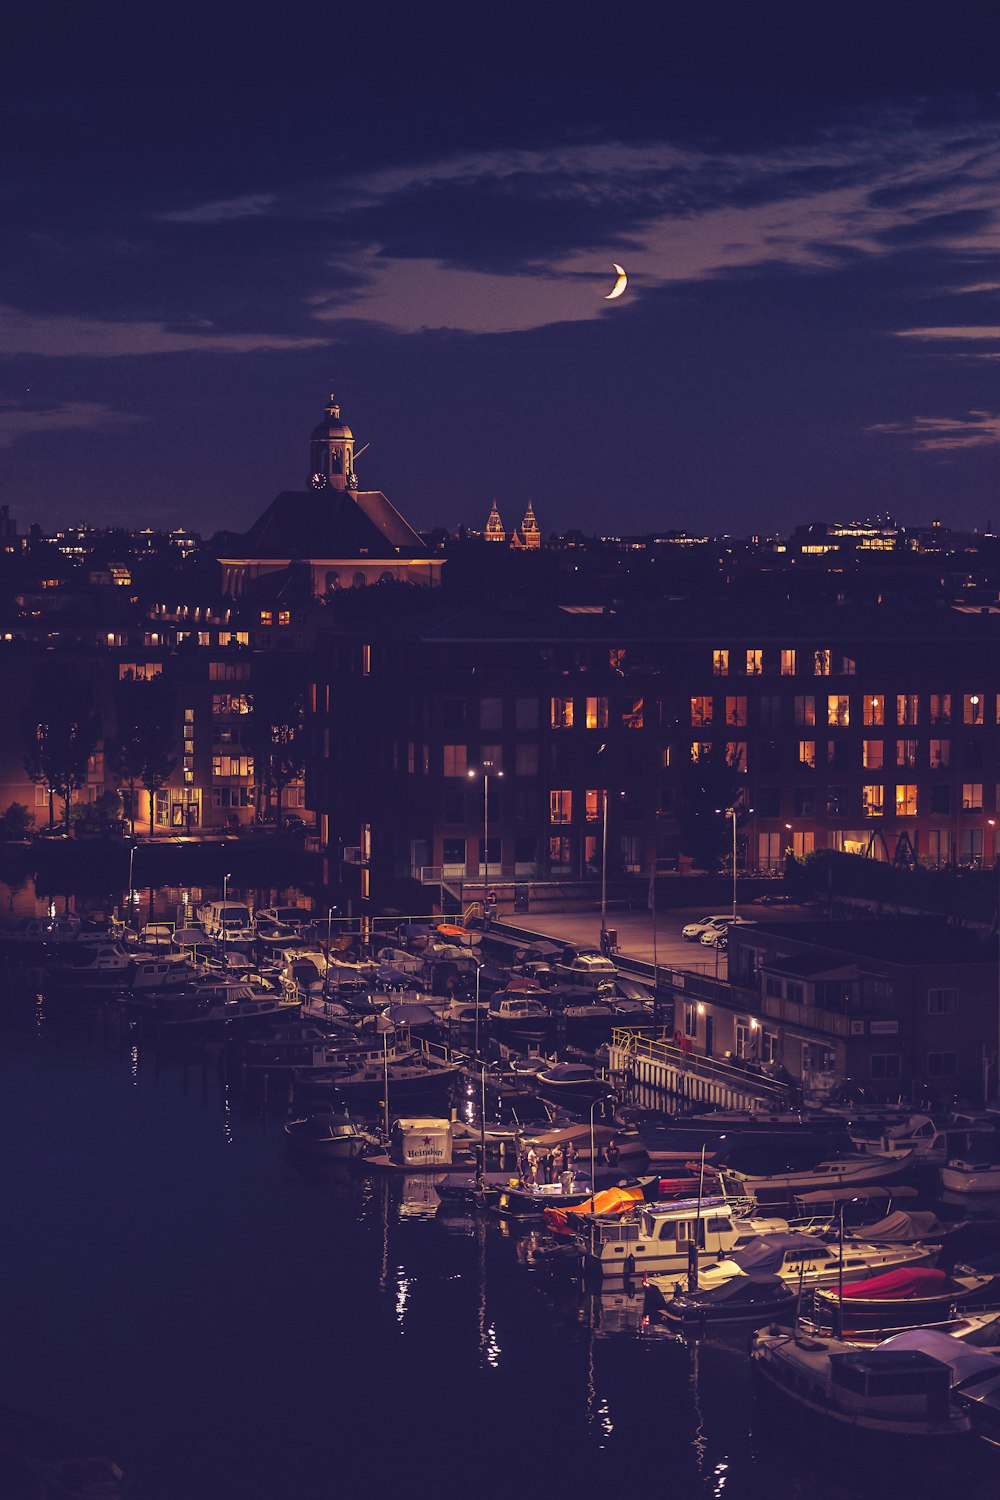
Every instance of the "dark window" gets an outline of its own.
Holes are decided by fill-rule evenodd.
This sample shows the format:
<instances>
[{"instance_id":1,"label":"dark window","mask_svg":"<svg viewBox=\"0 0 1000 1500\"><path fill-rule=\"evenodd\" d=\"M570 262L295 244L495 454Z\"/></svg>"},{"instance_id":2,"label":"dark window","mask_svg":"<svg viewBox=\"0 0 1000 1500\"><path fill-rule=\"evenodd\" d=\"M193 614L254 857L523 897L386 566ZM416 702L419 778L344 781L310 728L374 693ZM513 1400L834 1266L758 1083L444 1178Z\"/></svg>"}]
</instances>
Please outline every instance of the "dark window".
<instances>
[{"instance_id":1,"label":"dark window","mask_svg":"<svg viewBox=\"0 0 1000 1500\"><path fill-rule=\"evenodd\" d=\"M465 824L465 797L464 790L445 791L443 812L445 824Z\"/></svg>"},{"instance_id":2,"label":"dark window","mask_svg":"<svg viewBox=\"0 0 1000 1500\"><path fill-rule=\"evenodd\" d=\"M957 1072L957 1054L953 1052L932 1052L927 1055L927 1074L929 1078L949 1078L955 1076Z\"/></svg>"},{"instance_id":3,"label":"dark window","mask_svg":"<svg viewBox=\"0 0 1000 1500\"><path fill-rule=\"evenodd\" d=\"M454 732L464 729L466 722L466 704L464 700L458 699L445 699L442 706L442 729L446 732Z\"/></svg>"},{"instance_id":4,"label":"dark window","mask_svg":"<svg viewBox=\"0 0 1000 1500\"><path fill-rule=\"evenodd\" d=\"M963 766L969 770L981 770L984 765L984 746L982 740L975 741L969 740L963 745Z\"/></svg>"},{"instance_id":5,"label":"dark window","mask_svg":"<svg viewBox=\"0 0 1000 1500\"><path fill-rule=\"evenodd\" d=\"M894 1080L900 1078L900 1055L896 1053L888 1054L875 1054L870 1057L870 1076L873 1081L888 1080Z\"/></svg>"},{"instance_id":6,"label":"dark window","mask_svg":"<svg viewBox=\"0 0 1000 1500\"><path fill-rule=\"evenodd\" d=\"M778 742L762 742L757 746L756 758L758 771L769 772L777 772L780 768L780 750Z\"/></svg>"},{"instance_id":7,"label":"dark window","mask_svg":"<svg viewBox=\"0 0 1000 1500\"><path fill-rule=\"evenodd\" d=\"M466 854L465 839L444 839L443 844L443 860L446 865L465 864Z\"/></svg>"},{"instance_id":8,"label":"dark window","mask_svg":"<svg viewBox=\"0 0 1000 1500\"><path fill-rule=\"evenodd\" d=\"M767 818L777 818L780 814L780 787L765 787L758 789L755 799L758 815Z\"/></svg>"},{"instance_id":9,"label":"dark window","mask_svg":"<svg viewBox=\"0 0 1000 1500\"><path fill-rule=\"evenodd\" d=\"M951 810L951 788L949 784L934 784L931 788L931 803L930 810L932 814L948 814Z\"/></svg>"},{"instance_id":10,"label":"dark window","mask_svg":"<svg viewBox=\"0 0 1000 1500\"><path fill-rule=\"evenodd\" d=\"M848 763L848 743L842 739L828 742L828 763L830 767L841 770L847 769Z\"/></svg>"},{"instance_id":11,"label":"dark window","mask_svg":"<svg viewBox=\"0 0 1000 1500\"><path fill-rule=\"evenodd\" d=\"M793 793L794 812L796 817L810 817L814 815L815 803L815 795L812 787L796 787Z\"/></svg>"},{"instance_id":12,"label":"dark window","mask_svg":"<svg viewBox=\"0 0 1000 1500\"><path fill-rule=\"evenodd\" d=\"M830 786L827 791L827 815L831 817L838 817L846 815L848 796L848 789L843 786Z\"/></svg>"},{"instance_id":13,"label":"dark window","mask_svg":"<svg viewBox=\"0 0 1000 1500\"><path fill-rule=\"evenodd\" d=\"M514 855L516 863L530 863L535 861L537 857L537 840L533 837L516 837L514 844Z\"/></svg>"}]
</instances>

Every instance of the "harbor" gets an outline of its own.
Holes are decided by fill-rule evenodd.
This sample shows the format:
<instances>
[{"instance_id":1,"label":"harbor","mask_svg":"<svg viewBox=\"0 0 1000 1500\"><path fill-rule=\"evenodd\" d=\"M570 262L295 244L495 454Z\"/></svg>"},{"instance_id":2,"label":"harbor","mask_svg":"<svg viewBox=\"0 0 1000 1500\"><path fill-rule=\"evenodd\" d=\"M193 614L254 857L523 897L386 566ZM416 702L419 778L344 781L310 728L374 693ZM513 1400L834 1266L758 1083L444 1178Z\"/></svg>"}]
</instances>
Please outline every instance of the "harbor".
<instances>
[{"instance_id":1,"label":"harbor","mask_svg":"<svg viewBox=\"0 0 1000 1500\"><path fill-rule=\"evenodd\" d=\"M6 1134L32 1145L6 1158L6 1195L18 1233L6 1238L11 1370L1 1404L85 1435L87 1453L113 1455L116 1474L103 1493L149 1500L317 1500L349 1484L383 1494L378 1465L432 1476L435 1489L505 1496L527 1482L587 1488L652 1464L680 1496L875 1495L893 1483L930 1498L958 1471L973 1500L995 1493L998 1468L989 1436L937 1354L913 1349L890 1360L927 1369L929 1407L952 1412L915 1455L890 1437L862 1456L863 1427L803 1405L817 1432L799 1441L793 1381L759 1368L791 1343L827 1392L820 1355L873 1360L887 1337L950 1339L987 1385L1000 1349L1000 1296L990 1266L1000 1247L1000 1194L942 1185L941 1152L987 1155L992 1118L937 1120L910 1107L807 1108L779 1073L691 1055L663 996L642 983L645 959L552 935L421 921L343 933L299 891L230 890L169 921L172 893L161 893L149 923L41 910L3 930L2 1067Z\"/></svg>"}]
</instances>

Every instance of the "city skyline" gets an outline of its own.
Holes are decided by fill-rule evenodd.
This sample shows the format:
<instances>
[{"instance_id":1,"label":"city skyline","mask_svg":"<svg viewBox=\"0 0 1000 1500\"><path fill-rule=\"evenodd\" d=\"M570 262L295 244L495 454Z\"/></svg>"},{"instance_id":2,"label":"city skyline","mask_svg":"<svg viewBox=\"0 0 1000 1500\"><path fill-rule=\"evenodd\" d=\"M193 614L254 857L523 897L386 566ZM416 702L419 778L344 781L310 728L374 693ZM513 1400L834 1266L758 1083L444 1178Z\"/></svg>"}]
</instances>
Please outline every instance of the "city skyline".
<instances>
[{"instance_id":1,"label":"city skyline","mask_svg":"<svg viewBox=\"0 0 1000 1500\"><path fill-rule=\"evenodd\" d=\"M279 490L305 485L305 434L332 389L358 439L360 485L383 490L416 527L483 525L493 498L512 519L532 499L543 531L747 533L889 511L911 525L995 526L1000 407L992 386L1000 344L995 194L1000 158L1000 121L990 63L997 28L956 15L947 37L902 35L888 13L875 22L849 9L826 21L773 12L761 28L732 5L703 18L652 14L609 34L597 10L551 6L542 17L513 6L497 21L452 4L420 16L399 5L299 6L281 20L248 13L239 28L199 13L136 21L112 5L95 17L59 4L15 21L2 70L8 145L4 291L0 311L0 498L22 522L243 529ZM608 302L617 261L630 275L625 296Z\"/></svg>"}]
</instances>

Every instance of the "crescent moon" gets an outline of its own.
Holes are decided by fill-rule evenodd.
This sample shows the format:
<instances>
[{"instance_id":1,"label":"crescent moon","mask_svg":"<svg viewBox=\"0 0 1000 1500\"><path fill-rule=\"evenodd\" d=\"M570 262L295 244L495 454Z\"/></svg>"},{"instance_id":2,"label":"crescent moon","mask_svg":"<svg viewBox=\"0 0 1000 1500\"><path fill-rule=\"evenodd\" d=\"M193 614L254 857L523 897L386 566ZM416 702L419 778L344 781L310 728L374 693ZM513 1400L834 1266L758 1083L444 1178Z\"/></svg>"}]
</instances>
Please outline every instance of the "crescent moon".
<instances>
[{"instance_id":1,"label":"crescent moon","mask_svg":"<svg viewBox=\"0 0 1000 1500\"><path fill-rule=\"evenodd\" d=\"M617 274L617 280L613 290L606 295L605 300L612 300L621 296L624 292L628 283L628 279L623 267L613 262L613 267Z\"/></svg>"}]
</instances>

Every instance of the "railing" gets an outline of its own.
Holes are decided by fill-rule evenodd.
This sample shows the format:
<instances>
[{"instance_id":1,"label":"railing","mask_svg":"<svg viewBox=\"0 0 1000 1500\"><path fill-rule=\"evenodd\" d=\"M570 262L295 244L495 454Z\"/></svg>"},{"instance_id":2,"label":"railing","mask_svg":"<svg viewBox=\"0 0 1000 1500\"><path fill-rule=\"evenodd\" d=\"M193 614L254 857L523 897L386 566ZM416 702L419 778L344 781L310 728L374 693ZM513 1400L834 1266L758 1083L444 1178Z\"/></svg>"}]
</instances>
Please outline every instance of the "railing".
<instances>
[{"instance_id":1,"label":"railing","mask_svg":"<svg viewBox=\"0 0 1000 1500\"><path fill-rule=\"evenodd\" d=\"M762 1003L765 1015L828 1035L845 1036L850 1035L850 1018L846 1015L772 996L765 996Z\"/></svg>"},{"instance_id":2,"label":"railing","mask_svg":"<svg viewBox=\"0 0 1000 1500\"><path fill-rule=\"evenodd\" d=\"M783 1104L787 1096L787 1089L758 1074L719 1060L690 1052L671 1042L645 1034L615 1028L612 1033L612 1047L673 1069L687 1076L722 1085L735 1091L754 1094L763 1102L778 1107Z\"/></svg>"},{"instance_id":3,"label":"railing","mask_svg":"<svg viewBox=\"0 0 1000 1500\"><path fill-rule=\"evenodd\" d=\"M712 1002L729 1008L753 1013L759 1006L760 998L756 991L701 973L695 973L687 969L682 970L661 968L660 972L665 982L688 998Z\"/></svg>"}]
</instances>

